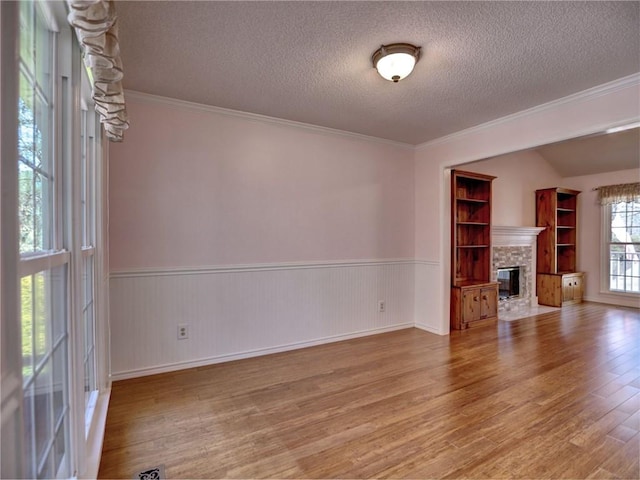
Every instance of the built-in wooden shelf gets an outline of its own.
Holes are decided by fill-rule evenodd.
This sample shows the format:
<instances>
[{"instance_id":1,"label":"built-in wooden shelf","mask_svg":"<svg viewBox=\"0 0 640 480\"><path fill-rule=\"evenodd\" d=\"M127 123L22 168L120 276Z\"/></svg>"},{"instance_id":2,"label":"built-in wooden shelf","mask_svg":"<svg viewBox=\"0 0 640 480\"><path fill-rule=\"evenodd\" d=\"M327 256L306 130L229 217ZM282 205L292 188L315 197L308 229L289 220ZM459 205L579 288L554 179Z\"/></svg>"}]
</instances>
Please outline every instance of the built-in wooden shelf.
<instances>
[{"instance_id":1,"label":"built-in wooden shelf","mask_svg":"<svg viewBox=\"0 0 640 480\"><path fill-rule=\"evenodd\" d=\"M545 229L537 236L537 292L539 304L558 306L574 303L581 301L584 285L584 275L576 270L577 248L577 199L579 191L562 188L549 188L536 191L536 225Z\"/></svg>"},{"instance_id":2,"label":"built-in wooden shelf","mask_svg":"<svg viewBox=\"0 0 640 480\"><path fill-rule=\"evenodd\" d=\"M461 202L480 203L487 203L490 201L486 199L476 198L458 198L457 200Z\"/></svg>"},{"instance_id":3,"label":"built-in wooden shelf","mask_svg":"<svg viewBox=\"0 0 640 480\"><path fill-rule=\"evenodd\" d=\"M451 329L463 329L497 320L498 283L490 281L491 253L491 185L495 177L471 172L453 170L451 188L452 221L451 314Z\"/></svg>"}]
</instances>

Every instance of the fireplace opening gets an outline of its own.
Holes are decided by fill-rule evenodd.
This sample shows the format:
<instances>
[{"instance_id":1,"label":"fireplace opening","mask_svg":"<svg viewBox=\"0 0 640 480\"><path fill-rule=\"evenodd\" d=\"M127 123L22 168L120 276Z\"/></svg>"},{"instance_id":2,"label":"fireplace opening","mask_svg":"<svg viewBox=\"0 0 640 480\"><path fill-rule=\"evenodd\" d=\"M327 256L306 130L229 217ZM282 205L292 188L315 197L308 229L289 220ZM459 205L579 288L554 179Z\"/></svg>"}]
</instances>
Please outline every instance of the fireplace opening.
<instances>
[{"instance_id":1,"label":"fireplace opening","mask_svg":"<svg viewBox=\"0 0 640 480\"><path fill-rule=\"evenodd\" d=\"M502 300L520 296L520 266L497 269L497 279L499 283L499 298Z\"/></svg>"}]
</instances>

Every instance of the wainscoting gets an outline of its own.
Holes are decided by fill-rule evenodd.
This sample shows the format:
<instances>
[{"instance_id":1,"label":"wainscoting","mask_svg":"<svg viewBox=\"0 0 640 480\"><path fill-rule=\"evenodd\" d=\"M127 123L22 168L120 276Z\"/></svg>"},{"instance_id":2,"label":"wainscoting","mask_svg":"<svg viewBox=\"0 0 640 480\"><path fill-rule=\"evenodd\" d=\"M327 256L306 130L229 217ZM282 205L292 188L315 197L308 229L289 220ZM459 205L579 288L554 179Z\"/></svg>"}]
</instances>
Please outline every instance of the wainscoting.
<instances>
[{"instance_id":1,"label":"wainscoting","mask_svg":"<svg viewBox=\"0 0 640 480\"><path fill-rule=\"evenodd\" d=\"M414 326L416 262L412 260L382 260L333 263L250 265L194 269L112 272L110 282L111 358L113 380L129 378L272 353ZM420 289L431 286L433 292L439 276L439 265L420 262ZM189 339L177 340L178 324L188 324ZM418 326L436 332L440 330L439 325L428 325L426 311ZM385 301L385 312L379 312L378 301ZM430 312L428 316L438 322L437 312Z\"/></svg>"},{"instance_id":2,"label":"wainscoting","mask_svg":"<svg viewBox=\"0 0 640 480\"><path fill-rule=\"evenodd\" d=\"M438 262L423 260L416 260L415 263L415 327L429 332L441 335L445 335L449 333L449 312L442 312L443 298L443 290L442 271ZM448 297L449 289L447 288L446 293Z\"/></svg>"}]
</instances>

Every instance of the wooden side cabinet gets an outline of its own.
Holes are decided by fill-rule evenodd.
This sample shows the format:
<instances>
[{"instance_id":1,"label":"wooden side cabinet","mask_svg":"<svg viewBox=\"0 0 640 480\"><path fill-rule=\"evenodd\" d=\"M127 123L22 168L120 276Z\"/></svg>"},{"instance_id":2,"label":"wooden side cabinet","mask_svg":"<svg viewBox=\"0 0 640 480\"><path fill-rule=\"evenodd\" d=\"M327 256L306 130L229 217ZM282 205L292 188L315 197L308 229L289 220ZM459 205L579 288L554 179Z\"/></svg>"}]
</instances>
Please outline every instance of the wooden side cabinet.
<instances>
[{"instance_id":1,"label":"wooden side cabinet","mask_svg":"<svg viewBox=\"0 0 640 480\"><path fill-rule=\"evenodd\" d=\"M559 307L583 302L584 288L584 272L575 272L564 274L537 274L537 287L538 299L540 304Z\"/></svg>"},{"instance_id":2,"label":"wooden side cabinet","mask_svg":"<svg viewBox=\"0 0 640 480\"><path fill-rule=\"evenodd\" d=\"M487 283L467 285L467 286L452 287L451 294L451 328L459 330L487 324L497 320L498 302L498 282L487 282Z\"/></svg>"}]
</instances>

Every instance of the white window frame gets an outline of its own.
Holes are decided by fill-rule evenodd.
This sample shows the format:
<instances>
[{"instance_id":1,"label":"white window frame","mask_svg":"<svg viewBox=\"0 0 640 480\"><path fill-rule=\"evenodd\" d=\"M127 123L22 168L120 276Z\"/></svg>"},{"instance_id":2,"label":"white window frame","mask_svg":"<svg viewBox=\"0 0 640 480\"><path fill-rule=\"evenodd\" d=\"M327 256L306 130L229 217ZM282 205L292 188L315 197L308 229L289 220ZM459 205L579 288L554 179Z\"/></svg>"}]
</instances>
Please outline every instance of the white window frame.
<instances>
[{"instance_id":1,"label":"white window frame","mask_svg":"<svg viewBox=\"0 0 640 480\"><path fill-rule=\"evenodd\" d=\"M629 300L636 300L640 299L640 293L632 292L626 292L618 290L610 290L610 250L611 218L611 205L601 205L601 234L600 251L601 255L600 270L601 274L600 283L600 293Z\"/></svg>"},{"instance_id":2,"label":"white window frame","mask_svg":"<svg viewBox=\"0 0 640 480\"><path fill-rule=\"evenodd\" d=\"M58 146L63 126L58 115L59 108L63 108L59 94L58 81L62 74L57 61L60 49L59 27L51 4L44 2L33 2L35 15L41 15L48 31L51 44L48 49L50 63L50 91L44 93L50 96L47 100L49 104L46 151L47 161L47 176L51 176L52 191L48 192L47 206L42 216L50 216L48 224L43 224L42 235L50 228L48 244L45 250L26 252L19 256L18 270L20 282L27 277L51 273L61 267L65 267L64 286L65 298L56 298L60 305L64 305L62 321L65 325L63 334L55 343L46 347L47 352L37 369L55 368L55 350L67 352L63 375L67 389L62 391L63 404L61 412L62 423L53 430L62 429L64 436L64 454L60 461L63 468L52 473L58 476L73 474L72 406L71 395L73 384L70 373L74 366L69 361L69 355L73 348L73 340L70 327L71 312L69 308L70 260L68 245L62 235L65 221L63 175L65 159L60 155ZM23 379L23 389L27 386L35 393L39 390L35 379L41 373L37 370L27 380ZM37 82L37 71L31 72L20 62L20 71L29 82ZM33 459L24 457L24 465L31 464L35 475L47 462L47 458L34 464ZM47 329L52 329L56 316L63 312L50 310L45 322ZM51 284L46 283L47 291L42 299L47 303L52 300L47 296L53 293ZM54 438L48 438L45 452L52 452ZM52 382L45 390L52 395L49 401L53 402ZM54 413L54 405L47 402L50 413ZM35 319L35 315L31 320L33 329ZM49 418L50 427L54 419ZM54 380L51 372L50 382ZM35 423L32 428L38 428Z\"/></svg>"}]
</instances>

